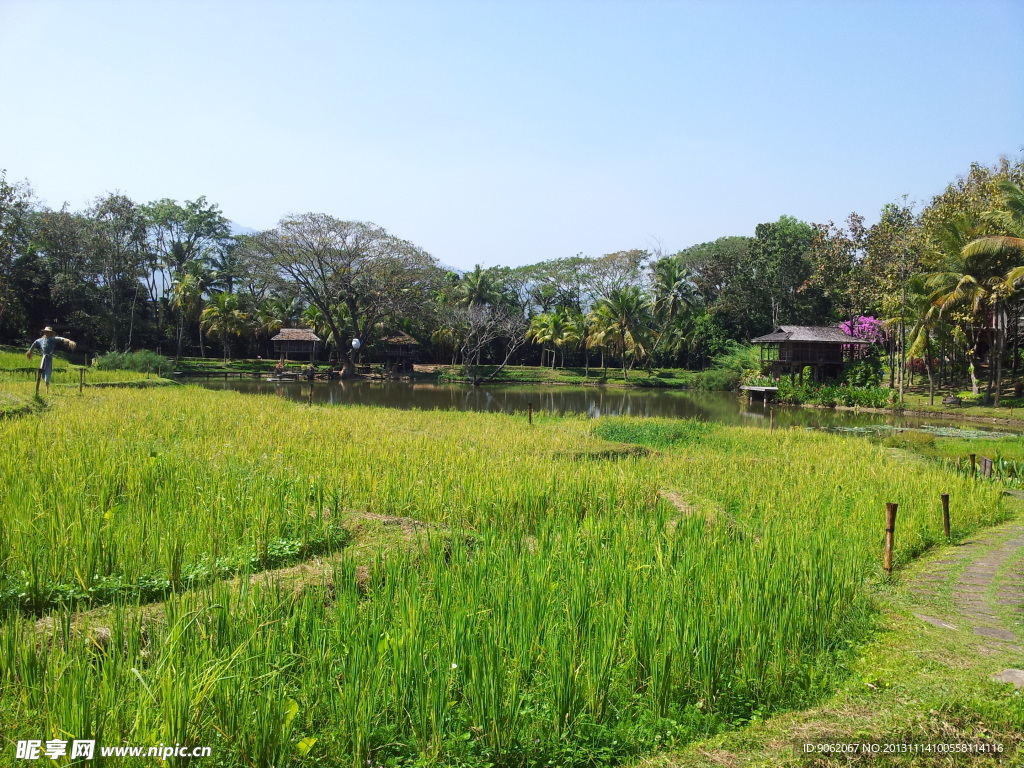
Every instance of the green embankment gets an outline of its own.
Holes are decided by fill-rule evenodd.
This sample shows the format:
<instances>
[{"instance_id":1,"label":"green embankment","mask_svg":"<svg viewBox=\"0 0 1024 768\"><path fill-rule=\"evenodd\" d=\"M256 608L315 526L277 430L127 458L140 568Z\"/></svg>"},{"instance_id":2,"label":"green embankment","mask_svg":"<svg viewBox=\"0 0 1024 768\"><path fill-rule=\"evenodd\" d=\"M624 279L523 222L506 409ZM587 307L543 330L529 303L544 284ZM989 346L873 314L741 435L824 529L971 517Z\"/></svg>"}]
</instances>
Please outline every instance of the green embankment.
<instances>
[{"instance_id":1,"label":"green embankment","mask_svg":"<svg viewBox=\"0 0 1024 768\"><path fill-rule=\"evenodd\" d=\"M365 764L560 765L611 764L677 746L774 712L817 702L845 678L857 649L873 629L885 502L900 503L897 568L942 539L936 496L942 490L956 498L955 538L1010 514L998 487L949 473L937 464L910 464L863 440L797 430L772 431L663 420L556 418L493 414L302 406L282 399L178 387L143 391L105 390L55 397L44 413L0 422L0 482L0 577L6 614L0 629L0 715L5 739L96 738L106 744L183 743L212 746L219 765ZM421 546L371 552L351 546L351 520L358 516L425 521ZM221 576L271 568L331 552L333 566L303 591ZM59 602L111 605L83 628ZM142 603L164 598L157 612Z\"/></svg>"}]
</instances>

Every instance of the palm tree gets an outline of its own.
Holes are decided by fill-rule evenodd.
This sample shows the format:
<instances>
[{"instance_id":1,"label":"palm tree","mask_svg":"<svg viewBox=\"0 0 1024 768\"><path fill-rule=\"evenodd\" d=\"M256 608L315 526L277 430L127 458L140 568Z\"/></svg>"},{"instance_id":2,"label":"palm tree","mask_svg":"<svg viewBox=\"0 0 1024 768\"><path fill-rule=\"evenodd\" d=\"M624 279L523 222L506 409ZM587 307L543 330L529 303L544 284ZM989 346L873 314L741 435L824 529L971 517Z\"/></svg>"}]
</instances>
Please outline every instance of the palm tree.
<instances>
[{"instance_id":1,"label":"palm tree","mask_svg":"<svg viewBox=\"0 0 1024 768\"><path fill-rule=\"evenodd\" d=\"M279 296L275 296L265 299L257 305L253 319L253 326L257 336L265 335L268 339L282 328L292 326L297 318L301 304L298 298L289 300Z\"/></svg>"},{"instance_id":2,"label":"palm tree","mask_svg":"<svg viewBox=\"0 0 1024 768\"><path fill-rule=\"evenodd\" d=\"M562 309L554 312L538 315L532 319L527 333L528 337L542 345L542 366L544 362L544 345L548 343L552 344L551 359L551 368L555 369L557 350L562 349L562 368L565 364L564 355L564 347L580 339L577 330L572 319Z\"/></svg>"},{"instance_id":3,"label":"palm tree","mask_svg":"<svg viewBox=\"0 0 1024 768\"><path fill-rule=\"evenodd\" d=\"M948 324L943 316L941 309L933 297L933 292L927 288L925 275L915 275L906 284L906 299L901 305L902 315L888 319L887 325L892 326L902 325L910 328L908 342L908 356L912 358L919 357L923 358L929 382L929 405L934 404L934 387L932 341L948 334Z\"/></svg>"},{"instance_id":4,"label":"palm tree","mask_svg":"<svg viewBox=\"0 0 1024 768\"><path fill-rule=\"evenodd\" d=\"M548 337L549 313L544 313L533 316L530 320L529 326L525 337L541 345L541 358L540 363L541 367L545 367L545 359L546 345Z\"/></svg>"},{"instance_id":5,"label":"palm tree","mask_svg":"<svg viewBox=\"0 0 1024 768\"><path fill-rule=\"evenodd\" d=\"M589 328L588 341L590 345L598 347L601 351L601 363L602 371L606 371L606 364L605 353L611 330L615 320L610 313L607 306L603 304L596 304L587 318Z\"/></svg>"},{"instance_id":6,"label":"palm tree","mask_svg":"<svg viewBox=\"0 0 1024 768\"><path fill-rule=\"evenodd\" d=\"M589 378L589 331L590 331L588 318L581 313L577 312L571 312L568 316L566 321L571 335L571 340L582 346L584 359L585 374L585 378Z\"/></svg>"},{"instance_id":7,"label":"palm tree","mask_svg":"<svg viewBox=\"0 0 1024 768\"><path fill-rule=\"evenodd\" d=\"M308 305L301 316L302 323L312 330L324 341L325 346L332 349L332 356L339 346L331 325L320 309L314 305ZM336 325L343 336L354 335L354 329L350 315L344 305L339 305L336 309Z\"/></svg>"},{"instance_id":8,"label":"palm tree","mask_svg":"<svg viewBox=\"0 0 1024 768\"><path fill-rule=\"evenodd\" d=\"M455 294L459 305L466 307L480 305L493 305L501 303L505 297L500 285L496 282L490 270L483 270L478 263L472 272L468 272L464 274L455 289Z\"/></svg>"},{"instance_id":9,"label":"palm tree","mask_svg":"<svg viewBox=\"0 0 1024 768\"><path fill-rule=\"evenodd\" d=\"M652 350L652 354L663 347L663 342L667 340L672 341L677 334L672 332L677 320L683 313L692 310L697 304L696 290L691 281L689 272L680 259L673 257L666 257L655 263L652 270L652 282L654 293L653 314L658 326L657 339Z\"/></svg>"},{"instance_id":10,"label":"palm tree","mask_svg":"<svg viewBox=\"0 0 1024 768\"><path fill-rule=\"evenodd\" d=\"M1020 186L1009 181L1002 181L996 186L1002 195L1003 209L990 212L986 218L990 225L1002 233L980 237L968 244L964 249L964 254L969 257L985 255L990 258L1006 258L1019 261L1024 252L1024 190ZM1018 265L1013 270L1020 272L1016 279L1024 278L1024 267Z\"/></svg>"},{"instance_id":11,"label":"palm tree","mask_svg":"<svg viewBox=\"0 0 1024 768\"><path fill-rule=\"evenodd\" d=\"M1024 266L1020 263L1024 255L1024 188L1005 179L996 186L1002 196L1002 208L991 211L984 217L987 224L997 234L988 234L973 240L963 247L964 258L982 261L993 273L990 277L992 310L996 352L994 405L998 406L1001 392L1002 380L1002 363L1005 352L1007 319L1005 308L1017 294L1017 287L1024 279ZM990 364L989 395L992 391L992 377Z\"/></svg>"},{"instance_id":12,"label":"palm tree","mask_svg":"<svg viewBox=\"0 0 1024 768\"><path fill-rule=\"evenodd\" d=\"M595 313L599 322L604 325L603 340L617 350L620 357L624 379L628 379L627 355L635 360L646 355L648 351L647 337L653 321L648 303L637 286L628 286L621 289L614 289L608 295L597 302Z\"/></svg>"},{"instance_id":13,"label":"palm tree","mask_svg":"<svg viewBox=\"0 0 1024 768\"><path fill-rule=\"evenodd\" d=\"M968 368L972 383L972 394L980 394L975 365L982 329L988 326L988 308L992 301L992 289L995 283L1002 281L988 258L971 256L966 253L966 246L979 237L981 223L965 216L942 223L933 234L934 249L930 259L930 271L924 275L924 282L943 318L948 318L958 311L962 312L963 335L967 343Z\"/></svg>"},{"instance_id":14,"label":"palm tree","mask_svg":"<svg viewBox=\"0 0 1024 768\"><path fill-rule=\"evenodd\" d=\"M549 329L549 339L556 350L561 350L561 367L565 368L565 347L576 341L577 337L573 325L568 316L562 309L550 314ZM552 357L552 370L555 364L553 352Z\"/></svg>"},{"instance_id":15,"label":"palm tree","mask_svg":"<svg viewBox=\"0 0 1024 768\"><path fill-rule=\"evenodd\" d=\"M223 292L212 295L201 315L201 327L207 334L212 333L220 337L223 345L224 355L224 364L228 362L229 340L232 335L237 336L241 335L247 328L247 316L239 308L238 295Z\"/></svg>"},{"instance_id":16,"label":"palm tree","mask_svg":"<svg viewBox=\"0 0 1024 768\"><path fill-rule=\"evenodd\" d=\"M696 291L691 281L689 270L685 267L680 259L673 257L666 257L655 263L652 270L654 297L654 316L661 321L666 328L683 310L692 309L696 302Z\"/></svg>"},{"instance_id":17,"label":"palm tree","mask_svg":"<svg viewBox=\"0 0 1024 768\"><path fill-rule=\"evenodd\" d=\"M198 262L189 262L178 274L172 283L171 292L171 303L178 313L178 326L176 360L180 359L181 355L185 324L196 317L202 308L202 298L207 286L207 274ZM205 349L202 339L202 331L200 328L199 343L201 356L205 359Z\"/></svg>"}]
</instances>

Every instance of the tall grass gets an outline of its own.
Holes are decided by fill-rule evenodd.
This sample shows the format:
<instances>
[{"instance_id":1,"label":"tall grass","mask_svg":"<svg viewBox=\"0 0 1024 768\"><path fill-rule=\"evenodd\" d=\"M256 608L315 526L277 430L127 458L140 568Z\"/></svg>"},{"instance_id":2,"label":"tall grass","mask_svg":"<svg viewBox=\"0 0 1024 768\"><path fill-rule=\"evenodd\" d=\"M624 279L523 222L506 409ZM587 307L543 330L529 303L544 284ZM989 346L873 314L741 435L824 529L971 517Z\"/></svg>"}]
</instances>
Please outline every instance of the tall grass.
<instances>
[{"instance_id":1,"label":"tall grass","mask_svg":"<svg viewBox=\"0 0 1024 768\"><path fill-rule=\"evenodd\" d=\"M3 576L29 582L26 590L117 575L129 581L251 551L280 538L315 537L351 508L443 522L474 536L431 536L424 546L368 556L346 549L330 579L298 591L258 583L197 582L198 589L171 595L157 613L118 596L96 628L77 627L61 609L44 625L11 612L0 628L0 716L9 738L95 738L106 744L176 742L212 746L219 763L243 765L605 765L814 698L834 682L848 649L871 625L866 583L878 577L885 501L898 501L897 564L940 540L939 491L952 494L956 537L1006 516L998 489L930 466L905 466L868 441L793 430L769 431L657 420L536 418L533 426L511 415L304 407L287 401L187 388L109 392L64 400L48 413L0 425L0 476L10 490L0 504L0 560ZM622 441L646 445L650 454L618 449ZM369 579L356 580L359 565L369 566Z\"/></svg>"}]
</instances>

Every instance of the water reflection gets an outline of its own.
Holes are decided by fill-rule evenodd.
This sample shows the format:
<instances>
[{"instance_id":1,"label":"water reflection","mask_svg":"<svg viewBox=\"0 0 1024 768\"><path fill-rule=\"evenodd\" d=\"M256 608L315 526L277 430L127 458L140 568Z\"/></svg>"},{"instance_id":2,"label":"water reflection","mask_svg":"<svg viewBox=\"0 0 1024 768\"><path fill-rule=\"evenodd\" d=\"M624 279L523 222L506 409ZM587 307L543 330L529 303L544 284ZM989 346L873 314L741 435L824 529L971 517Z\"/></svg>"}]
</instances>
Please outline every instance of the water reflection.
<instances>
[{"instance_id":1,"label":"water reflection","mask_svg":"<svg viewBox=\"0 0 1024 768\"><path fill-rule=\"evenodd\" d=\"M370 405L404 409L431 409L496 412L525 412L529 403L537 413L584 414L592 418L603 416L641 416L683 418L756 426L853 427L883 424L910 428L925 425L949 426L958 423L954 420L912 418L831 410L765 405L759 400L745 401L733 393L667 390L642 390L601 387L537 386L487 386L476 388L464 385L375 381L278 382L249 380L196 380L198 384L214 389L227 389L256 394L272 394L300 401L325 404ZM995 426L971 423L971 429L1006 429Z\"/></svg>"}]
</instances>

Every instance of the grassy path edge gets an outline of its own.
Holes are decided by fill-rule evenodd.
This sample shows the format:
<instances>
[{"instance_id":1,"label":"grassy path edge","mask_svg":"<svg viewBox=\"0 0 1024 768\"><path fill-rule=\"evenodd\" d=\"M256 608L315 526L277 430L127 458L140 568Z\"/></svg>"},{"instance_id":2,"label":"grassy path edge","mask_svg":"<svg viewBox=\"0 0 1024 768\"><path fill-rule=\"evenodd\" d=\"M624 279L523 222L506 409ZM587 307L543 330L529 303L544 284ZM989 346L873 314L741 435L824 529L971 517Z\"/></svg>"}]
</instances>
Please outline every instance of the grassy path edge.
<instances>
[{"instance_id":1,"label":"grassy path edge","mask_svg":"<svg viewBox=\"0 0 1024 768\"><path fill-rule=\"evenodd\" d=\"M874 596L880 610L879 627L861 649L846 680L829 698L814 708L789 712L636 762L633 768L695 768L699 766L739 767L865 765L1024 765L1024 690L992 679L1006 668L1024 668L1024 656L1019 645L995 642L971 632L972 620L944 592L925 604L917 590L922 582L939 580L950 555L966 544L975 548L971 561L985 561L1024 523L1024 503L1012 520L980 531L963 543L936 548L902 570L891 584L878 588ZM935 754L824 755L804 752L805 744L833 743L926 744L972 743L981 740L1003 744L1003 753L992 756ZM958 626L957 632L921 620L921 613L939 614ZM1024 551L1011 558L1020 577L1024 578ZM1013 628L1019 642L1024 639L1024 623L1019 616Z\"/></svg>"}]
</instances>

